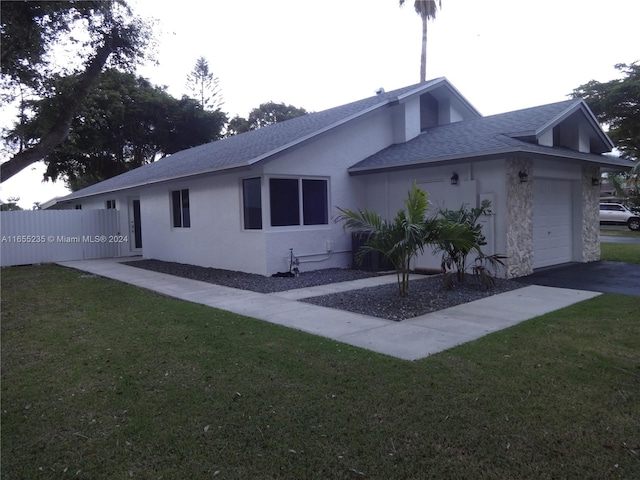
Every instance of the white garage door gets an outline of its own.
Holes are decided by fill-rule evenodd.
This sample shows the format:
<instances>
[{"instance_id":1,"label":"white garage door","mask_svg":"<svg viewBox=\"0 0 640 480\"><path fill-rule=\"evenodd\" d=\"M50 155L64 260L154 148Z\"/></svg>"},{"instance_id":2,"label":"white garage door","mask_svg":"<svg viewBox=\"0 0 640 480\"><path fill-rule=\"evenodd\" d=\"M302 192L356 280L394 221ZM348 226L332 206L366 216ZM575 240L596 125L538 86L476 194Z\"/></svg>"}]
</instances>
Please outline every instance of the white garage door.
<instances>
[{"instance_id":1,"label":"white garage door","mask_svg":"<svg viewBox=\"0 0 640 480\"><path fill-rule=\"evenodd\" d=\"M533 238L534 255L533 266L535 268L564 263L572 261L572 193L570 181L535 179L534 184L534 197Z\"/></svg>"}]
</instances>

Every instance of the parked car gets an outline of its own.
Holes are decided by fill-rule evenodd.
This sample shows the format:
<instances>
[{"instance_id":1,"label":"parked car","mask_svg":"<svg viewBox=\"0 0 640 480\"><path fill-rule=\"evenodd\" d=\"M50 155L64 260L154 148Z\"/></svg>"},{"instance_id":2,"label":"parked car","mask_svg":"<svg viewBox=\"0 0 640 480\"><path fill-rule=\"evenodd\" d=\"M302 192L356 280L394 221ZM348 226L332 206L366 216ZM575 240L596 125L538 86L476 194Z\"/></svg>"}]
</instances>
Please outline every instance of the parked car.
<instances>
[{"instance_id":1,"label":"parked car","mask_svg":"<svg viewBox=\"0 0 640 480\"><path fill-rule=\"evenodd\" d=\"M640 230L640 215L633 212L623 205L618 203L600 203L600 224L619 225L626 225L631 230L636 231Z\"/></svg>"}]
</instances>

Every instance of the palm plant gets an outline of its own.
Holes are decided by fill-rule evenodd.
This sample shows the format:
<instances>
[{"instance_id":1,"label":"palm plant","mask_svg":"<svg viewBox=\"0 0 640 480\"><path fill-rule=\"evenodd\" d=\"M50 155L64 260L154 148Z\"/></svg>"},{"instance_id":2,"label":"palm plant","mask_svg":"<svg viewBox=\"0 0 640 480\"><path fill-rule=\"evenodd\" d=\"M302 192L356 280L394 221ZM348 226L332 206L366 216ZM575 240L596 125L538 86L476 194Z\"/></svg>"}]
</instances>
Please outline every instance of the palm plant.
<instances>
[{"instance_id":1,"label":"palm plant","mask_svg":"<svg viewBox=\"0 0 640 480\"><path fill-rule=\"evenodd\" d=\"M442 260L442 267L444 271L455 268L458 282L464 282L466 272L468 268L467 259L469 254L475 250L476 256L474 261L473 272L477 275L482 286L488 288L494 283L492 272L505 265L502 261L506 257L500 254L486 255L482 252L481 247L487 244L486 239L482 232L482 226L478 221L481 216L487 214L490 208L490 201L484 200L479 207L471 208L464 204L457 210L440 210L439 215L444 219L452 223L466 226L473 239L470 244L462 245L458 243L448 241L443 238L438 239L436 249L444 252ZM445 277L445 284L450 283L447 277Z\"/></svg>"},{"instance_id":2,"label":"palm plant","mask_svg":"<svg viewBox=\"0 0 640 480\"><path fill-rule=\"evenodd\" d=\"M444 271L455 266L457 277L459 282L465 281L465 273L467 269L467 258L473 249L480 252L480 247L486 244L486 240L482 232L482 228L481 224L477 223L481 215L486 214L490 206L490 202L486 200L479 207L473 208L463 205L457 210L439 210L439 214L443 218L452 222L466 225L473 232L474 238L474 244L468 248L459 249L455 244L440 241L439 248L444 251L442 262L442 267Z\"/></svg>"},{"instance_id":3,"label":"palm plant","mask_svg":"<svg viewBox=\"0 0 640 480\"><path fill-rule=\"evenodd\" d=\"M421 83L426 81L426 65L427 43L427 39L428 19L435 19L436 15L437 9L441 7L441 0L415 0L414 5L415 12L421 17L422 23L422 47L421 58L420 79ZM406 0L399 0L399 5L403 6Z\"/></svg>"},{"instance_id":4,"label":"palm plant","mask_svg":"<svg viewBox=\"0 0 640 480\"><path fill-rule=\"evenodd\" d=\"M378 213L365 210L354 211L337 207L340 213L335 220L345 222L344 227L360 232L366 236L366 243L356 253L356 260L360 263L369 252L380 252L393 265L397 275L399 294L403 298L409 294L410 261L419 253L423 251L426 244L436 245L443 241L453 243L462 248L470 248L474 238L472 233L466 226L455 224L443 219L427 219L426 214L429 203L427 193L419 189L414 181L412 189L408 193L408 198L404 201L405 208L398 211L395 217L389 221L383 219Z\"/></svg>"}]
</instances>

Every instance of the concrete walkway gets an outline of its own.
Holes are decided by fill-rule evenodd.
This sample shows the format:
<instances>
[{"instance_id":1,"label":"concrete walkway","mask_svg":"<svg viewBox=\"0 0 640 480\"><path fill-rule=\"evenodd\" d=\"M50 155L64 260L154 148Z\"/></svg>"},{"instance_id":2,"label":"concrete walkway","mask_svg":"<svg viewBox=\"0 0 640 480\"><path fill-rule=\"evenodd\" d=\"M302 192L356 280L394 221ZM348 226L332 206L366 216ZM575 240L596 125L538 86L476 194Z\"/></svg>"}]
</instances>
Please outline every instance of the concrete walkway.
<instances>
[{"instance_id":1,"label":"concrete walkway","mask_svg":"<svg viewBox=\"0 0 640 480\"><path fill-rule=\"evenodd\" d=\"M516 324L520 322L599 295L601 293L532 285L400 322L391 321L299 302L298 299L340 291L396 282L395 274L330 285L270 294L263 294L216 285L123 265L116 259L59 262L60 265L116 280L180 299L213 307L329 338L352 345L405 360L417 360Z\"/></svg>"}]
</instances>

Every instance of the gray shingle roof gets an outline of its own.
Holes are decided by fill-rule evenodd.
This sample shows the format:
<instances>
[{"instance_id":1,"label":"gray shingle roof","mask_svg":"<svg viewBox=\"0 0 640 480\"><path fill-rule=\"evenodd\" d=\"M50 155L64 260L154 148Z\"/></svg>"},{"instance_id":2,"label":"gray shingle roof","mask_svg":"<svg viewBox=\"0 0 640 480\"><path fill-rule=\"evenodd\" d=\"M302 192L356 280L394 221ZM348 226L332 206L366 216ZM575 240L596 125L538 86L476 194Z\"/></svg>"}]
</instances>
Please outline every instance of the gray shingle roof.
<instances>
[{"instance_id":1,"label":"gray shingle roof","mask_svg":"<svg viewBox=\"0 0 640 480\"><path fill-rule=\"evenodd\" d=\"M416 93L422 93L443 85L473 109L445 78L438 78L427 82L413 85L326 110L309 114L249 132L178 152L148 165L133 170L73 193L59 200L61 202L191 176L249 166L364 114ZM411 141L391 146L352 166L348 172L355 174L387 169L404 168L415 165L489 156L521 151L574 158L627 167L629 163L620 159L539 146L516 138L535 134L580 104L580 99L551 104L482 118L473 110L479 117L451 124L431 128Z\"/></svg>"},{"instance_id":2,"label":"gray shingle roof","mask_svg":"<svg viewBox=\"0 0 640 480\"><path fill-rule=\"evenodd\" d=\"M620 166L629 166L627 161L614 157L583 153L556 147L546 147L525 141L520 138L534 135L583 104L583 100L571 100L485 117L477 118L430 128L415 138L407 142L393 145L353 165L348 171L353 174L409 167L422 164L429 164L465 159L496 156L517 152L526 152L588 161L604 164Z\"/></svg>"},{"instance_id":3,"label":"gray shingle roof","mask_svg":"<svg viewBox=\"0 0 640 480\"><path fill-rule=\"evenodd\" d=\"M406 87L326 110L309 114L249 132L181 151L150 164L130 171L73 193L60 200L65 201L169 180L218 171L249 166L286 148L337 126L351 119L383 106L398 98L416 91L422 91L447 82L443 77L426 82Z\"/></svg>"}]
</instances>

